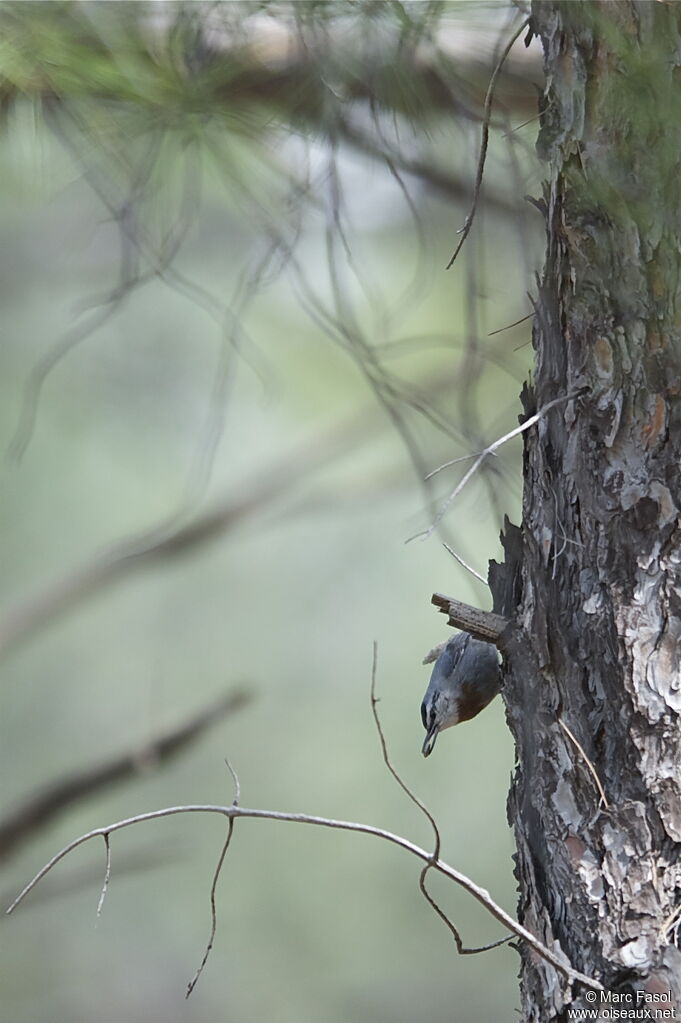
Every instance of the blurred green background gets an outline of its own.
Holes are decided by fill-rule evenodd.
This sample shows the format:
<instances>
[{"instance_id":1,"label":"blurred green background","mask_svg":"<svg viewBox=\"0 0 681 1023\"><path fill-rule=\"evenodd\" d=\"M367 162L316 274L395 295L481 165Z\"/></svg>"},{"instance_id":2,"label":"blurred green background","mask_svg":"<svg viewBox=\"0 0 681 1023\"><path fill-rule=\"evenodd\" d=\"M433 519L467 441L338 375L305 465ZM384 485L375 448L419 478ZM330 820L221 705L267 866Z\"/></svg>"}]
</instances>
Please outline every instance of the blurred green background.
<instances>
[{"instance_id":1,"label":"blurred green background","mask_svg":"<svg viewBox=\"0 0 681 1023\"><path fill-rule=\"evenodd\" d=\"M505 799L513 757L500 699L475 720L442 736L429 760L422 759L419 706L430 673L421 658L448 635L446 621L429 603L435 589L488 608L490 595L443 548L438 537L404 543L427 525L468 462L440 475L429 495L421 471L475 450L517 425L519 391L531 362L528 322L491 338L488 333L527 314L526 288L540 252L539 217L525 216L502 133L492 139L485 189L517 207L517 217L483 204L461 261L444 271L471 195L458 202L341 143L312 124L306 132L270 110L249 113L248 132L193 103L194 128L88 94L57 116L24 85L5 112L0 164L2 332L2 623L45 589L183 510L186 521L273 482L276 496L208 542L119 577L4 652L0 755L3 805L7 811L48 782L146 742L236 686L252 690L253 700L167 764L142 763L134 779L76 804L2 862L1 892L7 903L46 859L77 834L120 818L171 804L231 802L232 788L224 757L239 771L242 805L325 815L381 825L428 847L433 836L383 766L369 703L373 640L377 641L380 712L394 763L435 814L442 830L443 856L514 913L515 896ZM515 1016L517 958L508 946L463 959L417 889L419 863L394 847L364 836L261 821L238 821L218 892L218 932L212 956L190 1001L183 998L209 935L209 883L226 827L220 818L178 815L112 836L112 881L100 919L95 914L105 865L102 844L85 846L64 861L2 927L2 1016L23 1023L150 1021L313 1023L511 1019ZM501 514L519 520L520 446L516 440L473 481L445 518L446 536L479 573L498 555ZM55 361L40 392L33 429L25 430L36 366L90 316L99 316L130 252L141 253L181 221L188 233L170 268L131 288L99 327ZM426 140L434 160L472 182L480 127L440 113L435 120L411 116L406 147ZM496 940L501 930L464 894L433 878L432 889L471 945ZM508 6L451 4L440 11L441 30L500 33L510 18ZM27 57L17 40L54 31L54 5L4 5L16 31L2 73ZM124 68L129 40L110 5L72 5ZM538 188L528 125L516 155L524 193ZM128 246L121 228L136 173L143 183ZM343 321L335 339L309 308L309 295ZM384 390L387 374L419 399L419 408ZM229 4L231 18L245 25L255 5ZM395 425L396 414L413 439L417 467ZM242 334L220 324L230 304ZM290 240L273 252L272 223ZM172 22L180 8L158 4ZM153 168L143 161L154 138Z\"/></svg>"}]
</instances>

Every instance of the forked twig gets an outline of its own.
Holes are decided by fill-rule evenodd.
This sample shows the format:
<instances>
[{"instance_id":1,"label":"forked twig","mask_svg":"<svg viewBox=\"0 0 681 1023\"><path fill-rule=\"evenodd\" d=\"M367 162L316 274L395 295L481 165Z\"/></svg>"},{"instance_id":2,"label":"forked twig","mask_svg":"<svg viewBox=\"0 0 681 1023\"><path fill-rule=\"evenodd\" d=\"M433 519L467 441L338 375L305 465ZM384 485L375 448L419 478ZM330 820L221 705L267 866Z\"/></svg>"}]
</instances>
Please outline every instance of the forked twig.
<instances>
[{"instance_id":1,"label":"forked twig","mask_svg":"<svg viewBox=\"0 0 681 1023\"><path fill-rule=\"evenodd\" d=\"M188 999L192 993L203 971L213 947L217 926L216 891L217 885L227 852L231 842L234 828L234 817L229 817L227 835L220 853L212 881L210 893L211 927L209 938L200 965L187 987L185 998ZM240 785L238 777L230 762L226 760L226 764L232 776L235 788L235 793L232 806L238 806L240 795Z\"/></svg>"},{"instance_id":2,"label":"forked twig","mask_svg":"<svg viewBox=\"0 0 681 1023\"><path fill-rule=\"evenodd\" d=\"M474 462L444 502L429 528L418 533L408 538L407 542L417 539L428 539L437 528L452 503L461 492L487 457L494 454L500 446L534 426L549 410L558 405L579 396L583 391L575 391L550 401L536 413L528 418L523 423L495 441L477 455ZM430 477L462 460L458 458L441 465L430 473Z\"/></svg>"},{"instance_id":3,"label":"forked twig","mask_svg":"<svg viewBox=\"0 0 681 1023\"><path fill-rule=\"evenodd\" d=\"M481 452L477 451L465 455L459 456L444 463L429 472L425 478L429 480L440 472L447 468L465 461L470 461L479 457Z\"/></svg>"},{"instance_id":4,"label":"forked twig","mask_svg":"<svg viewBox=\"0 0 681 1023\"><path fill-rule=\"evenodd\" d=\"M572 982L580 982L592 990L603 991L603 985L572 967L564 955L557 953L543 943L495 902L487 892L468 877L440 859L434 862L432 854L404 837L372 825L305 814L209 804L189 804L165 808L133 816L90 831L71 841L46 863L23 889L9 907L6 913L11 913L35 887L58 863L75 849L94 838L113 833L136 824L180 814L196 813L221 815L230 818L247 818L272 820L354 832L373 836L396 845L422 860L433 869L461 887L488 910L491 915L524 941L542 958Z\"/></svg>"},{"instance_id":5,"label":"forked twig","mask_svg":"<svg viewBox=\"0 0 681 1023\"><path fill-rule=\"evenodd\" d=\"M435 842L432 858L435 862L439 859L441 842L438 826L433 816L427 807L402 779L390 760L385 737L377 710L378 699L375 694L376 688L377 648L377 641L373 642L373 653L370 696L372 713L380 742L383 760L390 773L413 804L422 812L429 822L433 830Z\"/></svg>"},{"instance_id":6,"label":"forked twig","mask_svg":"<svg viewBox=\"0 0 681 1023\"><path fill-rule=\"evenodd\" d=\"M485 945L476 947L467 947L463 946L458 930L450 918L442 909L425 886L425 880L427 872L431 868L429 864L421 870L419 881L419 887L425 899L448 928L452 934L456 945L458 954L463 955L473 955L488 951L507 943L513 939L513 933Z\"/></svg>"},{"instance_id":7,"label":"forked twig","mask_svg":"<svg viewBox=\"0 0 681 1023\"><path fill-rule=\"evenodd\" d=\"M507 942L514 936L511 934L484 946L469 948L464 945L459 931L451 919L439 905L426 888L425 881L428 872L437 864L440 854L441 838L438 826L431 812L418 796L414 793L402 778L390 760L387 744L377 708L378 699L376 694L377 644L374 640L371 681L371 708L381 747L383 760L389 772L414 805L423 813L431 825L434 835L434 848L430 861L422 868L419 878L419 888L425 899L449 929L454 939L458 954L463 955L475 954L489 950Z\"/></svg>"}]
</instances>

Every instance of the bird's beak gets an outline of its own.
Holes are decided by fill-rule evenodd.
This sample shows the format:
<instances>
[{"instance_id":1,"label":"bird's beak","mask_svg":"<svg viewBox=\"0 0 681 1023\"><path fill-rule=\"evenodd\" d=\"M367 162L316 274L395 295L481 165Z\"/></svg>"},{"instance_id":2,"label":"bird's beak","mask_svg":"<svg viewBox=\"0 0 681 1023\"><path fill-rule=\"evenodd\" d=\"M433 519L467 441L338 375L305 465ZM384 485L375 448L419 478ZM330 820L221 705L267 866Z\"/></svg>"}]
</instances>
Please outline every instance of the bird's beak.
<instances>
[{"instance_id":1,"label":"bird's beak","mask_svg":"<svg viewBox=\"0 0 681 1023\"><path fill-rule=\"evenodd\" d=\"M424 757L428 757L433 749L439 729L437 724L433 723L427 732L422 748L422 753Z\"/></svg>"}]
</instances>

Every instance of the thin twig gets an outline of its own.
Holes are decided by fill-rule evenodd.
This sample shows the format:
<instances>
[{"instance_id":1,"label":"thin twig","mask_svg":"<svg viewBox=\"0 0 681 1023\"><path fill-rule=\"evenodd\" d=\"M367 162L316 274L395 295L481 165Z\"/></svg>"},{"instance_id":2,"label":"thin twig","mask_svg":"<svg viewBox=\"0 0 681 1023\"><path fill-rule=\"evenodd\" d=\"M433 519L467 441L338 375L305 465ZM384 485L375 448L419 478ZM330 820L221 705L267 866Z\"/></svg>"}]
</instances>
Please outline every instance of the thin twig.
<instances>
[{"instance_id":1,"label":"thin twig","mask_svg":"<svg viewBox=\"0 0 681 1023\"><path fill-rule=\"evenodd\" d=\"M537 120L544 114L545 115L555 104L556 100L554 96L549 101L544 108L542 112L535 114L531 117L520 123L507 129L507 130L502 136L503 139L508 139L512 137L514 133Z\"/></svg>"},{"instance_id":2,"label":"thin twig","mask_svg":"<svg viewBox=\"0 0 681 1023\"><path fill-rule=\"evenodd\" d=\"M442 545L455 560L478 580L485 585L488 585L486 579L466 562L443 540Z\"/></svg>"},{"instance_id":3,"label":"thin twig","mask_svg":"<svg viewBox=\"0 0 681 1023\"><path fill-rule=\"evenodd\" d=\"M227 835L220 853L212 881L210 893L211 928L209 937L202 960L194 976L188 985L185 997L188 999L192 993L204 969L213 946L217 928L216 889L226 854L231 842L234 828L234 817L229 817ZM232 776L235 787L235 793L232 806L238 806L240 794L240 785L238 777L230 762L226 760L226 764Z\"/></svg>"},{"instance_id":4,"label":"thin twig","mask_svg":"<svg viewBox=\"0 0 681 1023\"><path fill-rule=\"evenodd\" d=\"M377 709L378 699L375 694L376 690L377 642L373 642L373 655L370 693L372 714L379 738L383 760L389 772L413 804L422 812L429 822L433 830L435 842L432 856L435 860L439 860L441 841L438 826L433 816L427 807L402 779L390 760L385 737Z\"/></svg>"},{"instance_id":5,"label":"thin twig","mask_svg":"<svg viewBox=\"0 0 681 1023\"><path fill-rule=\"evenodd\" d=\"M103 837L106 851L106 863L104 880L100 896L97 907L96 914L98 920L100 918L105 898L107 893L111 875L111 852L109 834L105 833Z\"/></svg>"},{"instance_id":6,"label":"thin twig","mask_svg":"<svg viewBox=\"0 0 681 1023\"><path fill-rule=\"evenodd\" d=\"M491 332L486 336L491 337L510 329L522 323L534 318L535 313L531 313L503 327L495 329L495 330Z\"/></svg>"},{"instance_id":7,"label":"thin twig","mask_svg":"<svg viewBox=\"0 0 681 1023\"><path fill-rule=\"evenodd\" d=\"M487 891L463 874L440 859L433 863L432 854L404 837L376 826L343 820L297 813L208 804L189 804L165 808L133 816L90 831L71 841L46 863L24 888L8 908L6 913L12 913L37 884L64 858L75 849L92 839L147 821L188 813L219 814L228 818L244 818L263 819L309 825L370 835L396 845L422 860L451 881L461 887L488 910L491 915L530 946L542 958L560 972L571 982L579 982L593 990L602 991L603 987L599 982L574 969L565 958L546 946L493 900Z\"/></svg>"},{"instance_id":8,"label":"thin twig","mask_svg":"<svg viewBox=\"0 0 681 1023\"><path fill-rule=\"evenodd\" d=\"M496 453L497 448L535 424L545 412L561 402L569 400L580 392L574 392L556 399L546 405L534 415L526 420L518 427L500 438L491 445L479 452L457 457L442 464L429 472L425 479L429 479L452 466L473 458L481 460L488 456Z\"/></svg>"},{"instance_id":9,"label":"thin twig","mask_svg":"<svg viewBox=\"0 0 681 1023\"><path fill-rule=\"evenodd\" d=\"M428 473L425 478L427 481L442 471L454 465L477 458L483 453L481 452L475 452L465 455L459 456L444 463Z\"/></svg>"},{"instance_id":10,"label":"thin twig","mask_svg":"<svg viewBox=\"0 0 681 1023\"><path fill-rule=\"evenodd\" d=\"M509 942L513 937L512 933L485 945L476 947L466 947L462 944L459 933L452 921L435 900L426 887L425 882L427 872L432 868L429 863L421 870L419 881L419 887L425 899L451 932L456 943L458 955L472 955L491 950Z\"/></svg>"},{"instance_id":11,"label":"thin twig","mask_svg":"<svg viewBox=\"0 0 681 1023\"><path fill-rule=\"evenodd\" d=\"M420 532L409 538L407 542L421 538L426 539L430 537L444 517L449 507L477 471L483 461L505 443L524 432L536 424L551 409L557 405L577 397L582 391L576 391L550 401L537 412L511 431L495 441L478 455L473 464L445 501L428 529ZM448 466L444 464L436 472Z\"/></svg>"},{"instance_id":12,"label":"thin twig","mask_svg":"<svg viewBox=\"0 0 681 1023\"><path fill-rule=\"evenodd\" d=\"M498 946L510 940L511 934L488 945L476 948L468 948L464 944L459 931L451 919L438 904L426 888L425 881L427 874L436 864L440 857L441 837L437 823L429 809L404 781L390 760L387 744L377 708L378 700L376 692L377 644L374 640L371 680L371 708L381 747L383 760L389 772L414 805L424 814L433 829L434 837L434 849L429 862L422 868L419 878L419 888L424 897L451 932L455 942L458 954L463 955L475 954Z\"/></svg>"},{"instance_id":13,"label":"thin twig","mask_svg":"<svg viewBox=\"0 0 681 1023\"><path fill-rule=\"evenodd\" d=\"M480 151L474 189L472 204L461 231L461 237L452 256L445 269L450 269L455 261L469 234L477 208L478 204L488 146L490 124L492 104L496 82L505 61L513 45L530 22L529 17L520 26L512 36L502 52L492 73L485 98Z\"/></svg>"},{"instance_id":14,"label":"thin twig","mask_svg":"<svg viewBox=\"0 0 681 1023\"><path fill-rule=\"evenodd\" d=\"M506 139L515 132L530 124L539 119L543 115L540 113L534 115L526 120L516 125L503 134L502 138ZM547 108L548 110L548 103Z\"/></svg>"},{"instance_id":15,"label":"thin twig","mask_svg":"<svg viewBox=\"0 0 681 1023\"><path fill-rule=\"evenodd\" d=\"M558 723L581 755L591 774L598 790L602 804L605 809L609 809L609 804L602 785L593 763L586 753L583 747L566 723L559 716Z\"/></svg>"},{"instance_id":16,"label":"thin twig","mask_svg":"<svg viewBox=\"0 0 681 1023\"><path fill-rule=\"evenodd\" d=\"M21 912L38 912L44 904L60 900L93 888L100 892L102 887L101 870L94 862L83 869L74 859L74 868L63 869L58 878L54 878L50 884L36 890ZM169 867L174 867L187 860L187 851L183 843L175 843L170 847L160 848L155 840L136 849L120 853L117 857L117 877L142 877L153 871L157 872ZM15 887L6 885L0 891L0 905L8 905L14 895Z\"/></svg>"},{"instance_id":17,"label":"thin twig","mask_svg":"<svg viewBox=\"0 0 681 1023\"><path fill-rule=\"evenodd\" d=\"M188 984L185 996L186 1000L190 997L203 971L212 950L217 927L217 914L215 898L217 884L231 840L234 828L234 818L229 818L228 829L226 838L220 853L213 877L210 893L211 927L209 938L201 962L192 979Z\"/></svg>"},{"instance_id":18,"label":"thin twig","mask_svg":"<svg viewBox=\"0 0 681 1023\"><path fill-rule=\"evenodd\" d=\"M232 805L238 806L240 801L240 783L238 775L228 758L225 758L225 763L232 777L234 783L235 793Z\"/></svg>"}]
</instances>

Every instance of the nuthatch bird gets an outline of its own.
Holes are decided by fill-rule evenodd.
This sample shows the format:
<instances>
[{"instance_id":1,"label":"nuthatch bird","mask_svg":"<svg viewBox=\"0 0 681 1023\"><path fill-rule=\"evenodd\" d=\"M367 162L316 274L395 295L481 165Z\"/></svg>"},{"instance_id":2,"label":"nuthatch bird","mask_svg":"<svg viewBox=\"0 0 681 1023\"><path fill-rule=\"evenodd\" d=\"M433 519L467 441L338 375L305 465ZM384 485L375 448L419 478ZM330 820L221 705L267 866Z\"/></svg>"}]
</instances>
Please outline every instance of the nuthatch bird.
<instances>
[{"instance_id":1,"label":"nuthatch bird","mask_svg":"<svg viewBox=\"0 0 681 1023\"><path fill-rule=\"evenodd\" d=\"M501 688L501 673L496 649L493 644L474 639L467 633L458 633L448 640L437 657L426 693L421 706L421 715L426 734L422 749L423 755L427 757L432 751L437 735L445 729L474 717L488 705Z\"/></svg>"}]
</instances>

